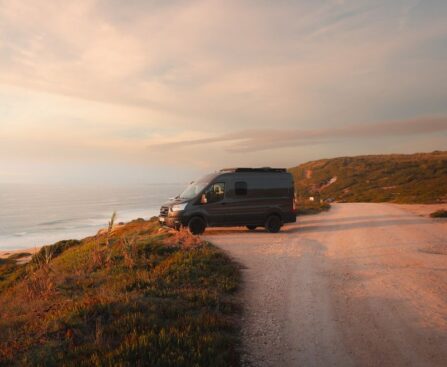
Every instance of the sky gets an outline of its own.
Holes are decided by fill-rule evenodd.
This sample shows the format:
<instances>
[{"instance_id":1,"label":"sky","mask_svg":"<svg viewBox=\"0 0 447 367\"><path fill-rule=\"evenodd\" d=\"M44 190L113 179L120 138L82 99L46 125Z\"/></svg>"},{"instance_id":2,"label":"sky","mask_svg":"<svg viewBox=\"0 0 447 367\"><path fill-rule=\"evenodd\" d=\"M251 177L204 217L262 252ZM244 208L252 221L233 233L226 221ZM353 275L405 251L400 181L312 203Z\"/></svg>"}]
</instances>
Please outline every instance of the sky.
<instances>
[{"instance_id":1,"label":"sky","mask_svg":"<svg viewBox=\"0 0 447 367\"><path fill-rule=\"evenodd\" d=\"M233 166L266 166L289 167L311 160L347 155L420 152L447 149L447 2L443 0L295 0L205 0L85 0L69 1L31 0L0 0L0 182L124 183L184 182L204 173Z\"/></svg>"}]
</instances>

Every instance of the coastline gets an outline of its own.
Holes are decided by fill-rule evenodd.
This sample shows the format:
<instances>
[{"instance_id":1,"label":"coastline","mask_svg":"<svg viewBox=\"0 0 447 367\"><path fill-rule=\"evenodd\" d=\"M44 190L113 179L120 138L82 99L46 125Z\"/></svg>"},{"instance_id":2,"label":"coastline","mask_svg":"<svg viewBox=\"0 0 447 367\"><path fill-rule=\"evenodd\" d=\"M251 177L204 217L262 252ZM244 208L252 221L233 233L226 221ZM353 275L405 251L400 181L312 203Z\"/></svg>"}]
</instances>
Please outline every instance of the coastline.
<instances>
[{"instance_id":1,"label":"coastline","mask_svg":"<svg viewBox=\"0 0 447 367\"><path fill-rule=\"evenodd\" d=\"M25 263L30 261L32 256L40 250L44 245L39 246L29 247L24 248L8 249L0 249L0 259L6 259L16 254L25 253L30 255L21 257L16 260L17 263ZM117 224L112 227L111 233L114 233L118 229L123 228L127 224L132 221L132 220L125 223L121 222ZM104 234L109 229L104 226L98 230L95 234L90 234L83 237L86 238L91 236ZM67 240L59 238L58 240L53 243L49 244L49 246L59 241ZM134 218L136 219L132 219L135 220L138 218Z\"/></svg>"},{"instance_id":2,"label":"coastline","mask_svg":"<svg viewBox=\"0 0 447 367\"><path fill-rule=\"evenodd\" d=\"M389 203L389 205L395 206L419 216L429 217L431 213L437 210L442 209L447 209L447 204L403 204ZM44 245L38 245L40 246L18 248L10 249L0 249L0 259L5 259L15 254L22 253L29 253L32 255L39 251ZM96 231L95 234L100 234L107 230L107 227L103 225L103 226ZM119 224L115 224L112 230L112 232L116 229L121 227L125 224L121 221ZM68 239L69 238L58 238L55 242ZM84 236L84 237L88 237L90 235L95 235L92 233ZM131 220L124 222L127 223L131 221Z\"/></svg>"},{"instance_id":3,"label":"coastline","mask_svg":"<svg viewBox=\"0 0 447 367\"><path fill-rule=\"evenodd\" d=\"M0 250L0 258L3 259L10 257L12 255L20 253L29 253L33 255L35 253L39 251L41 247L35 247L31 248L22 249L8 250Z\"/></svg>"},{"instance_id":4,"label":"coastline","mask_svg":"<svg viewBox=\"0 0 447 367\"><path fill-rule=\"evenodd\" d=\"M16 261L17 264L24 264L30 261L31 261L32 256L39 251L41 247L34 247L32 248L23 249L7 250L0 250L0 259L7 259L13 255L24 253L29 254L29 255L18 258Z\"/></svg>"},{"instance_id":5,"label":"coastline","mask_svg":"<svg viewBox=\"0 0 447 367\"><path fill-rule=\"evenodd\" d=\"M81 239L92 234L107 225L113 212L117 212L116 223L129 221L139 217L147 219L158 214L160 206L167 198L175 196L184 188L182 184L133 184L125 186L101 185L84 185L40 184L6 185L0 183L0 252L20 249L27 250L34 247L40 247L54 243L62 239Z\"/></svg>"}]
</instances>

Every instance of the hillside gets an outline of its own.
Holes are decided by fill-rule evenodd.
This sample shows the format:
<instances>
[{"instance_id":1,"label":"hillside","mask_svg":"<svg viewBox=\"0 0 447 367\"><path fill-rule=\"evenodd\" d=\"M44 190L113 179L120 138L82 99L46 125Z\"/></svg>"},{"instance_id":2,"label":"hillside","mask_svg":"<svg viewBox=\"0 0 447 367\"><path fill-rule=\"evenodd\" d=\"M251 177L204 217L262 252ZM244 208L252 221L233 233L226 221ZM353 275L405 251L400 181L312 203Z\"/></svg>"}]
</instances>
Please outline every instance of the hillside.
<instances>
[{"instance_id":1,"label":"hillside","mask_svg":"<svg viewBox=\"0 0 447 367\"><path fill-rule=\"evenodd\" d=\"M442 152L437 151L430 153L420 153L408 155L395 154L389 155L374 155L351 157L343 157L314 161L302 164L289 170L293 174L297 193L300 198L317 195L324 199L332 199L343 202L385 202L408 203L432 203L447 202L447 151Z\"/></svg>"},{"instance_id":2,"label":"hillside","mask_svg":"<svg viewBox=\"0 0 447 367\"><path fill-rule=\"evenodd\" d=\"M211 245L183 231L174 233L160 228L157 221L137 220L80 241L64 241L42 248L28 264L16 264L17 255L7 259L0 259L0 366L137 366L141 365L160 366L235 366L239 365L238 348L239 303L233 294L239 284L239 269L227 256Z\"/></svg>"}]
</instances>

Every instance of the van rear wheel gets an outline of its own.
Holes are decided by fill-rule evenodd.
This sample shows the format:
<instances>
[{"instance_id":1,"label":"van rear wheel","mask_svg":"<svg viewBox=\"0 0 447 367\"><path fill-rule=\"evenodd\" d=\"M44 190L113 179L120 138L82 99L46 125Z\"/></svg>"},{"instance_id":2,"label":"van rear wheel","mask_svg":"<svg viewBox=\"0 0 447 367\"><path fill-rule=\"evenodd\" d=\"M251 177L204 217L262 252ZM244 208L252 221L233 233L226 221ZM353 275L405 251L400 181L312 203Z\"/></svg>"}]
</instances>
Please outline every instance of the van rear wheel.
<instances>
[{"instance_id":1,"label":"van rear wheel","mask_svg":"<svg viewBox=\"0 0 447 367\"><path fill-rule=\"evenodd\" d=\"M248 230L252 231L256 229L258 227L254 225L248 225L246 226Z\"/></svg>"},{"instance_id":2,"label":"van rear wheel","mask_svg":"<svg viewBox=\"0 0 447 367\"><path fill-rule=\"evenodd\" d=\"M267 218L265 225L266 230L271 233L275 233L279 232L282 225L282 223L280 217L276 215L272 215Z\"/></svg>"},{"instance_id":3,"label":"van rear wheel","mask_svg":"<svg viewBox=\"0 0 447 367\"><path fill-rule=\"evenodd\" d=\"M198 235L203 234L206 228L206 224L204 220L202 218L198 217L192 217L188 223L188 228L191 234Z\"/></svg>"}]
</instances>

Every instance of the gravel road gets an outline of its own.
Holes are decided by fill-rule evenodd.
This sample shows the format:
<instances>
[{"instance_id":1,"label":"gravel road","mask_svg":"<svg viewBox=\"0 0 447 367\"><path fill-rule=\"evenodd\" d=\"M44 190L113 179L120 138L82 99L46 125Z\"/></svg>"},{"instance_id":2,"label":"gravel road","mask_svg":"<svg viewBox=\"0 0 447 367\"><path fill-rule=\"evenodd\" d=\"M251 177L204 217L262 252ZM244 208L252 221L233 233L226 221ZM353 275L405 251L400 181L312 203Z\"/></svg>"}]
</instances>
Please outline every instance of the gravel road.
<instances>
[{"instance_id":1,"label":"gravel road","mask_svg":"<svg viewBox=\"0 0 447 367\"><path fill-rule=\"evenodd\" d=\"M447 366L447 221L421 217L392 204L334 204L329 212L313 216L300 217L298 223L285 226L279 234L270 234L261 229L253 232L240 228L206 230L206 238L226 251L243 265L244 287L242 291L245 307L243 326L244 365L251 366Z\"/></svg>"}]
</instances>

